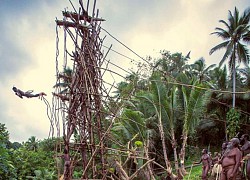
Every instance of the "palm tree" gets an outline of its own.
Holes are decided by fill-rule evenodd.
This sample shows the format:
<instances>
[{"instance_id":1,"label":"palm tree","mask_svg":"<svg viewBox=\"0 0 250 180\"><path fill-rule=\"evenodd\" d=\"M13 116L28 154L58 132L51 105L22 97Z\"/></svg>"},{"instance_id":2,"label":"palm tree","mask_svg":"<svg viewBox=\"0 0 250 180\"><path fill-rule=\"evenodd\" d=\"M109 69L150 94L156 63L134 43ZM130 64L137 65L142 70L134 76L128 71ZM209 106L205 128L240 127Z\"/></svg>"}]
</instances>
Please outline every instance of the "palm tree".
<instances>
[{"instance_id":1,"label":"palm tree","mask_svg":"<svg viewBox=\"0 0 250 180\"><path fill-rule=\"evenodd\" d=\"M246 91L246 93L242 94L241 93L238 97L241 103L240 104L241 109L242 111L250 113L250 92L249 94L250 86L250 68L249 66L245 68L242 68L238 69L238 72L240 76L240 80L242 89L241 91ZM247 115L242 115L241 118L241 122L246 124L249 123L249 119Z\"/></svg>"},{"instance_id":2,"label":"palm tree","mask_svg":"<svg viewBox=\"0 0 250 180\"><path fill-rule=\"evenodd\" d=\"M173 78L175 78L180 73L184 73L182 72L188 73L189 69L189 65L186 64L187 60L190 58L189 55L185 56L185 57L181 54L183 53L176 53L172 54L168 51L162 51L161 54L162 54L162 58L156 61L155 65L154 66L154 71L159 71L163 72L165 76L169 76L169 75Z\"/></svg>"},{"instance_id":3,"label":"palm tree","mask_svg":"<svg viewBox=\"0 0 250 180\"><path fill-rule=\"evenodd\" d=\"M111 145L117 149L120 149L116 147L121 146L121 149L122 148L127 146L128 150L127 151L131 153L124 160L124 155L123 155L118 151L113 155L117 155L120 156L120 160L124 162L122 164L128 166L124 169L127 169L127 175L132 175L139 168L143 166L143 159L140 159L147 153L142 153L144 149L149 149L145 146L149 146L147 144L147 134L148 132L146 128L145 122L146 122L144 118L143 119L143 114L139 111L126 108L124 108L121 115L114 124L112 128L112 134L116 140L120 143L114 144L114 143ZM136 142L140 142L142 149L136 146ZM139 149L141 149L140 151L139 153Z\"/></svg>"},{"instance_id":4,"label":"palm tree","mask_svg":"<svg viewBox=\"0 0 250 180\"><path fill-rule=\"evenodd\" d=\"M215 68L211 71L210 76L212 80L213 87L211 88L215 89L220 90L225 90L229 87L228 86L227 69L225 65L222 69L218 67Z\"/></svg>"},{"instance_id":5,"label":"palm tree","mask_svg":"<svg viewBox=\"0 0 250 180\"><path fill-rule=\"evenodd\" d=\"M171 164L169 163L169 159L167 153L166 140L166 134L169 134L174 152L175 164L176 170L178 170L178 161L177 157L175 133L174 124L175 119L174 116L174 111L176 100L174 88L170 90L172 91L168 97L167 87L166 86L162 81L160 77L157 73L154 73L152 77L151 78L151 91L147 93L148 92L141 93L136 96L144 102L148 104L148 107L152 107L153 110L154 108L154 116L158 121L158 129L160 134L159 135L161 139L162 146L165 163L166 169L168 170L168 174L171 176L175 176L172 171ZM167 131L169 133L164 133Z\"/></svg>"},{"instance_id":6,"label":"palm tree","mask_svg":"<svg viewBox=\"0 0 250 180\"><path fill-rule=\"evenodd\" d=\"M220 133L222 135L218 137L221 137L225 135L225 140L227 140L227 133L226 129L227 125L226 118L226 112L228 111L228 107L227 104L229 103L228 94L223 93L215 91L213 91L211 96L211 100L209 103L207 107L207 113L213 116L215 115L217 119L223 120L224 121L223 125L224 124L223 128L222 127L222 122L217 122L215 123L219 125L216 127L221 128L222 128L219 132L225 132L224 134ZM225 67L221 68L217 67L211 71L210 76L212 80L211 83L211 88L216 90L220 90L223 91L228 90L229 84L228 82L227 69L225 65L223 66Z\"/></svg>"},{"instance_id":7,"label":"palm tree","mask_svg":"<svg viewBox=\"0 0 250 180\"><path fill-rule=\"evenodd\" d=\"M249 53L247 47L244 43L248 43L250 40L249 19L250 21L250 8L246 9L242 15L243 16L239 16L239 12L237 8L235 6L235 10L233 14L229 10L228 22L229 20L228 24L227 22L223 20L219 20L219 22L224 24L226 26L226 30L218 27L215 28L216 31L212 33L223 39L223 42L217 45L211 49L209 53L210 55L216 51L221 49L222 48L226 48L226 51L219 64L219 67L225 62L228 57L229 59L229 68L233 75L233 109L235 106L235 91L236 85L235 81L236 71L236 63L241 63L242 61L245 65L249 63L249 57L250 59Z\"/></svg>"},{"instance_id":8,"label":"palm tree","mask_svg":"<svg viewBox=\"0 0 250 180\"><path fill-rule=\"evenodd\" d=\"M145 121L143 117L142 118L143 114L139 111L133 110L125 108L124 108L120 118L114 124L113 129L112 127L112 132L114 132L115 137L124 143L126 143L129 141L137 134L137 140L139 140L144 142L146 138L146 130Z\"/></svg>"},{"instance_id":9,"label":"palm tree","mask_svg":"<svg viewBox=\"0 0 250 180\"><path fill-rule=\"evenodd\" d=\"M117 84L117 88L116 89L113 93L115 94L114 98L126 99L130 97L135 94L135 93L139 91L146 90L148 85L148 83L147 81L140 78L140 74L137 72L132 71L130 75L129 73L125 78L125 81L122 81Z\"/></svg>"},{"instance_id":10,"label":"palm tree","mask_svg":"<svg viewBox=\"0 0 250 180\"><path fill-rule=\"evenodd\" d=\"M200 84L201 82L205 82L209 80L210 80L210 78L209 74L210 70L216 66L216 64L213 64L207 67L206 66L204 57L199 59L194 62L195 63L191 65L193 73L199 80Z\"/></svg>"},{"instance_id":11,"label":"palm tree","mask_svg":"<svg viewBox=\"0 0 250 180\"><path fill-rule=\"evenodd\" d=\"M198 80L191 80L191 82L189 82L192 86L192 88L181 85L179 89L182 101L184 114L184 119L182 133L182 140L183 138L182 147L180 153L181 169L184 174L186 173L184 166L185 154L185 150L187 143L187 139L189 134L194 131L195 127L197 127L201 117L205 110L205 108L210 98L210 92L203 90L204 86L205 87L202 83L201 85ZM189 79L185 74L182 74L179 78L182 83L188 84Z\"/></svg>"},{"instance_id":12,"label":"palm tree","mask_svg":"<svg viewBox=\"0 0 250 180\"><path fill-rule=\"evenodd\" d=\"M28 149L32 151L37 151L39 143L39 142L36 138L35 136L31 136L26 143Z\"/></svg>"},{"instance_id":13,"label":"palm tree","mask_svg":"<svg viewBox=\"0 0 250 180\"><path fill-rule=\"evenodd\" d=\"M65 67L63 71L59 73L57 79L58 77L58 82L52 87L55 88L57 92L56 92L52 94L58 97L62 99L60 100L68 100L70 91L70 86L72 82L73 70L69 67Z\"/></svg>"}]
</instances>

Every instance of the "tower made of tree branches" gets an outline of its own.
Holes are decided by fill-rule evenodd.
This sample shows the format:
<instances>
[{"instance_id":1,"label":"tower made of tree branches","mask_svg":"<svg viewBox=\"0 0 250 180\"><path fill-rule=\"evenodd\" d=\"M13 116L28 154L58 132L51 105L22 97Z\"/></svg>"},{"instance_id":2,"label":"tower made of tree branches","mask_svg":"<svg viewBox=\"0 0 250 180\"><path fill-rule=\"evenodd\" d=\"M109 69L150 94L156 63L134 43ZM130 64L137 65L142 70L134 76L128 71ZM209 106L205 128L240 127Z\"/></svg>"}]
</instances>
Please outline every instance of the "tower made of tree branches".
<instances>
[{"instance_id":1,"label":"tower made of tree branches","mask_svg":"<svg viewBox=\"0 0 250 180\"><path fill-rule=\"evenodd\" d=\"M56 68L57 78L54 95L54 112L57 129L60 135L60 128L62 129L64 153L63 152L64 164L64 179L71 179L74 167L81 164L82 174L82 179L105 177L106 162L104 158L105 154L104 129L102 120L104 115L102 109L103 86L101 66L104 55L101 49L103 40L100 36L101 23L104 19L98 18L98 8L96 11L96 1L93 2L93 7L90 11L90 3L88 0L85 4L80 0L78 10L73 6L74 12L62 11L63 16L63 20L56 20L57 30L57 47L59 44L59 36L58 28L63 29L64 45L63 62L60 64L58 46L57 48ZM59 69L61 64L63 68L62 72ZM58 121L61 117L62 121Z\"/></svg>"}]
</instances>

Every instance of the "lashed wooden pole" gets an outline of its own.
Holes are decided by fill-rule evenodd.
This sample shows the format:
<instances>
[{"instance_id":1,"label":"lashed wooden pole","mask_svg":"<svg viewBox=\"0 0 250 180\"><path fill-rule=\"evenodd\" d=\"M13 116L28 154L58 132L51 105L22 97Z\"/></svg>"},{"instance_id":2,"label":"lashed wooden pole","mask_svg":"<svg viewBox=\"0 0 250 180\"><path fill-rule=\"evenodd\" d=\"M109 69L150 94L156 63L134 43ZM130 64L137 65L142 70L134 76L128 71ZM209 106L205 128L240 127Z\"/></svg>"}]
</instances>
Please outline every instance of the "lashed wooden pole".
<instances>
[{"instance_id":1,"label":"lashed wooden pole","mask_svg":"<svg viewBox=\"0 0 250 180\"><path fill-rule=\"evenodd\" d=\"M92 13L92 17L88 15L88 11L84 9L82 1L80 0L80 13L74 12L63 12L64 20L56 20L57 26L62 26L70 36L75 46L75 52L73 52L73 67L72 80L70 83L69 93L66 97L60 94L53 93L55 97L59 98L63 101L68 101L67 120L64 138L65 153L63 157L68 157L64 167L64 179L71 179L73 171L74 158L70 156L71 144L72 135L77 131L79 135L80 143L80 147L78 148L81 152L82 165L84 172L82 175L83 180L90 177L95 178L105 175L104 145L102 132L104 132L101 120L102 116L101 111L102 106L101 93L102 79L101 70L102 58L101 45L102 41L99 36L100 32L100 22L104 20L98 17L98 10L96 11L96 0L94 2ZM101 162L101 169L97 169L96 159L99 158ZM78 33L71 32L72 29ZM99 152L97 158L96 155L97 151ZM91 163L91 168L87 165ZM89 6L89 0L86 5Z\"/></svg>"}]
</instances>

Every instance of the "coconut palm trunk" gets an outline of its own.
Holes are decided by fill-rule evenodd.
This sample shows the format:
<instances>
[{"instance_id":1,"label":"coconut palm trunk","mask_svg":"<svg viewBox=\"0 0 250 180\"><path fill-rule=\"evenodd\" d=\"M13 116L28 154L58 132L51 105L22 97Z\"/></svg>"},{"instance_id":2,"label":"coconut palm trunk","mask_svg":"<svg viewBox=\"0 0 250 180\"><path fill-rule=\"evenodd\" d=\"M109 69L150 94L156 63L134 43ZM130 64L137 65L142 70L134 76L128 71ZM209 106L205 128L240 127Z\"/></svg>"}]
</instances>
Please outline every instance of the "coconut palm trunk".
<instances>
[{"instance_id":1,"label":"coconut palm trunk","mask_svg":"<svg viewBox=\"0 0 250 180\"><path fill-rule=\"evenodd\" d=\"M250 12L250 8L247 8L241 16L240 15L238 10L235 6L234 12L229 11L228 20L228 24L227 22L223 20L219 20L219 22L223 24L225 27L225 29L217 27L215 29L216 31L210 34L214 34L221 38L222 38L223 42L217 45L211 49L209 53L210 55L216 51L220 50L221 49L225 47L226 51L221 60L219 64L219 68L229 57L228 65L233 77L233 101L232 105L234 109L235 107L235 97L236 79L235 81L236 75L236 63L240 64L243 63L244 65L248 65L249 63L250 56L247 44L249 43L249 38L250 30L249 32Z\"/></svg>"},{"instance_id":2,"label":"coconut palm trunk","mask_svg":"<svg viewBox=\"0 0 250 180\"><path fill-rule=\"evenodd\" d=\"M185 159L185 151L187 143L187 138L188 138L187 136L188 134L186 130L183 130L183 138L182 147L180 151L179 157L180 159L180 170L182 174L183 175L187 174L186 170L185 169L185 163L184 165Z\"/></svg>"},{"instance_id":3,"label":"coconut palm trunk","mask_svg":"<svg viewBox=\"0 0 250 180\"><path fill-rule=\"evenodd\" d=\"M138 93L138 97L142 98L145 102L154 109L154 115L157 119L157 124L162 145L163 157L164 155L165 168L167 169L167 173L169 177L175 177L172 170L171 164L168 158L168 153L167 155L168 150L166 144L166 135L168 135L170 140L171 141L174 153L175 167L177 173L179 168L178 164L177 145L175 137L175 110L177 107L177 98L178 92L176 87L170 86L172 87L167 87L165 83L163 82L158 74L154 74L152 77L151 82L152 82L151 87L151 92L146 92L139 95Z\"/></svg>"},{"instance_id":4,"label":"coconut palm trunk","mask_svg":"<svg viewBox=\"0 0 250 180\"><path fill-rule=\"evenodd\" d=\"M184 117L184 121L182 133L182 147L179 155L181 167L181 171L184 176L186 173L184 165L185 161L185 154L186 156L185 149L186 149L188 136L190 132L194 132L194 130L198 124L203 114L207 104L210 100L211 92L209 92L202 89L206 86L198 83L200 82L196 80L190 83L194 86L190 90L186 87L182 86L181 90L183 105ZM186 76L183 76L183 80L184 78Z\"/></svg>"},{"instance_id":5,"label":"coconut palm trunk","mask_svg":"<svg viewBox=\"0 0 250 180\"><path fill-rule=\"evenodd\" d=\"M167 150L165 140L165 136L162 123L161 111L160 109L158 116L158 121L159 125L158 126L160 134L162 144L164 159L167 170L168 169L170 168L169 166L169 162L167 154Z\"/></svg>"},{"instance_id":6,"label":"coconut palm trunk","mask_svg":"<svg viewBox=\"0 0 250 180\"><path fill-rule=\"evenodd\" d=\"M145 155L148 161L150 159L149 156L149 152L148 154L149 150L149 146L150 140L149 139L149 135L147 132L147 139L145 149ZM155 180L155 179L151 165L151 163L148 163L147 165L147 169L149 173L150 178L151 180Z\"/></svg>"},{"instance_id":7,"label":"coconut palm trunk","mask_svg":"<svg viewBox=\"0 0 250 180\"><path fill-rule=\"evenodd\" d=\"M179 169L178 161L177 148L177 141L176 143L174 128L171 128L170 132L171 131L172 146L174 153L174 159L175 169L177 173Z\"/></svg>"},{"instance_id":8,"label":"coconut palm trunk","mask_svg":"<svg viewBox=\"0 0 250 180\"><path fill-rule=\"evenodd\" d=\"M236 74L235 59L235 50L232 56L233 62L232 67L233 65L233 99L232 97L233 100L232 107L235 108L235 102L236 96L235 98L236 86Z\"/></svg>"}]
</instances>

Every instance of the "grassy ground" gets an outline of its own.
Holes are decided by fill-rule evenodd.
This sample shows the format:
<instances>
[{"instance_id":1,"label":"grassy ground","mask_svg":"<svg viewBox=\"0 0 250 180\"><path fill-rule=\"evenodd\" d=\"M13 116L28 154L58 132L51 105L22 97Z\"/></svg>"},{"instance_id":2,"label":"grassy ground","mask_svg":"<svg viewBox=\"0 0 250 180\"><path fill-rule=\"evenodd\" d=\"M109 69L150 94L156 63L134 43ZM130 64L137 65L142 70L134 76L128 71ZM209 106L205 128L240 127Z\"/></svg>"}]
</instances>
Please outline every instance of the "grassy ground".
<instances>
[{"instance_id":1,"label":"grassy ground","mask_svg":"<svg viewBox=\"0 0 250 180\"><path fill-rule=\"evenodd\" d=\"M200 147L198 148L192 147L189 148L189 154L188 152L189 157L185 162L186 167L190 167L193 162L196 162L200 160L202 154L201 153L202 149L204 148L208 148L208 147ZM192 168L186 168L186 170L188 173L184 178L184 180L199 180L201 179L202 169L202 165L200 164L201 165L197 165L191 169ZM210 147L210 151L214 154L214 152L219 152L218 148L216 147ZM208 178L211 179L213 178Z\"/></svg>"},{"instance_id":2,"label":"grassy ground","mask_svg":"<svg viewBox=\"0 0 250 180\"><path fill-rule=\"evenodd\" d=\"M192 168L186 169L188 173L184 178L184 180L198 180L202 179L200 178L202 170L201 168L203 167L201 165L199 166L194 167L191 169Z\"/></svg>"},{"instance_id":3,"label":"grassy ground","mask_svg":"<svg viewBox=\"0 0 250 180\"><path fill-rule=\"evenodd\" d=\"M196 165L192 167L191 168L191 164L200 160L201 153L200 149L195 149L195 151L191 154L190 154L189 158L187 158L185 163L186 169L186 170L188 174L184 176L184 180L199 180L201 179L202 165L200 164L201 165Z\"/></svg>"},{"instance_id":4,"label":"grassy ground","mask_svg":"<svg viewBox=\"0 0 250 180\"><path fill-rule=\"evenodd\" d=\"M188 174L184 177L184 180L201 180L202 167L200 164L199 166L193 167L192 170L190 169L187 169L185 170L189 173L190 173L190 170L191 170L191 174ZM210 173L208 175L208 180L216 180L216 177L212 177Z\"/></svg>"},{"instance_id":5,"label":"grassy ground","mask_svg":"<svg viewBox=\"0 0 250 180\"><path fill-rule=\"evenodd\" d=\"M190 167L193 162L196 162L200 160L202 153L201 155L201 151L203 148L207 148L208 147L203 147L197 148L191 147L189 150L189 158L186 159L185 164L187 168L186 169L187 173L188 173L184 178L184 180L199 180L201 179L202 169L202 165L197 165L191 169ZM218 148L216 147L211 147L210 149L213 155L214 152L219 152ZM207 179L212 180L216 178L214 178L210 177Z\"/></svg>"}]
</instances>

